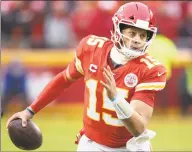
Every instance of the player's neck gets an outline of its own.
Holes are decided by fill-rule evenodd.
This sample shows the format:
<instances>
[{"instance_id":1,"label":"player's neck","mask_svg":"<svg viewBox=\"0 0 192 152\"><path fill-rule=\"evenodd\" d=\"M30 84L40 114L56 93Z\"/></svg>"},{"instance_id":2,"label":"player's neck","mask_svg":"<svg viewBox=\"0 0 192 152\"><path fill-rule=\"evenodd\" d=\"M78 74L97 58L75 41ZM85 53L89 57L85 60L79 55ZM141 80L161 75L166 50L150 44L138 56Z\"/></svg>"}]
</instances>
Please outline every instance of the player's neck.
<instances>
[{"instance_id":1,"label":"player's neck","mask_svg":"<svg viewBox=\"0 0 192 152\"><path fill-rule=\"evenodd\" d=\"M120 64L123 65L125 64L130 60L125 57L125 56L118 52L116 48L114 46L111 50L110 55L110 57L113 61L114 62L117 64Z\"/></svg>"}]
</instances>

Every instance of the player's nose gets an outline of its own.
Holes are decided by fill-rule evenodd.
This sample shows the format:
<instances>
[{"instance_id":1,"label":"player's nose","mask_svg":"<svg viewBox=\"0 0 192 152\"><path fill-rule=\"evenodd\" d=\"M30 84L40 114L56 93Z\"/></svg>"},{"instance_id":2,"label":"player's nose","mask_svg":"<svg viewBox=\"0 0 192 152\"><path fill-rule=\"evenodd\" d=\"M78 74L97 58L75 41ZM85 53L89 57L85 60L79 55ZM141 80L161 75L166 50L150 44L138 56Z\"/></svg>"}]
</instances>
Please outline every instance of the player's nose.
<instances>
[{"instance_id":1,"label":"player's nose","mask_svg":"<svg viewBox=\"0 0 192 152\"><path fill-rule=\"evenodd\" d=\"M140 44L141 43L141 39L139 34L137 33L133 39L134 40L132 40L134 44Z\"/></svg>"},{"instance_id":2,"label":"player's nose","mask_svg":"<svg viewBox=\"0 0 192 152\"><path fill-rule=\"evenodd\" d=\"M136 45L140 44L139 40L135 39L133 41L134 46L135 45Z\"/></svg>"}]
</instances>

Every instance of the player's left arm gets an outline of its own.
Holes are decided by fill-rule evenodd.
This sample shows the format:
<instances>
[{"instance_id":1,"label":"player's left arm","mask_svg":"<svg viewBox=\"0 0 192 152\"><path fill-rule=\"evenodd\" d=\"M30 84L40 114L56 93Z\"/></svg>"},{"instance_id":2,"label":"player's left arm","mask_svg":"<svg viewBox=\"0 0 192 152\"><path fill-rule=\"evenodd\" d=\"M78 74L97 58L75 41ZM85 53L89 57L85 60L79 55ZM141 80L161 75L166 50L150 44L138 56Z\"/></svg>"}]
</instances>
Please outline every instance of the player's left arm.
<instances>
[{"instance_id":1,"label":"player's left arm","mask_svg":"<svg viewBox=\"0 0 192 152\"><path fill-rule=\"evenodd\" d=\"M132 100L130 104L130 105L133 110L132 115L128 118L122 119L123 123L124 121L125 126L134 136L138 136L144 132L147 127L147 123L148 124L153 112L153 107L150 106L143 101L139 100Z\"/></svg>"},{"instance_id":2,"label":"player's left arm","mask_svg":"<svg viewBox=\"0 0 192 152\"><path fill-rule=\"evenodd\" d=\"M131 100L130 104L123 98L119 95L117 93L116 88L115 81L112 75L112 73L109 67L105 68L103 74L105 79L105 83L101 81L101 83L107 90L108 97L110 98L115 108L118 118L122 120L125 126L134 136L138 136L144 132L153 112L154 101L156 92L161 90L165 87L166 79L166 71L164 67L162 66L158 66L160 67L156 67L145 75L145 77L142 82L141 82L136 86L134 95L133 96Z\"/></svg>"}]
</instances>

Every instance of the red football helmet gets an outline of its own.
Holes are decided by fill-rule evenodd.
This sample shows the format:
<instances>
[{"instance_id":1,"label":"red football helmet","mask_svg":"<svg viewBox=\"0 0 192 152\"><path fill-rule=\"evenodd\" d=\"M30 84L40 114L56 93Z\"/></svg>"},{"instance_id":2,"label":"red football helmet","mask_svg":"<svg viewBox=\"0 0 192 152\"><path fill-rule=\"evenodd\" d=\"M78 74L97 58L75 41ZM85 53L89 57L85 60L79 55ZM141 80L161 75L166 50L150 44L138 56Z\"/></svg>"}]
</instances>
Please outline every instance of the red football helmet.
<instances>
[{"instance_id":1,"label":"red football helmet","mask_svg":"<svg viewBox=\"0 0 192 152\"><path fill-rule=\"evenodd\" d=\"M152 41L155 37L156 36L157 28L155 25L155 20L152 12L145 4L138 2L132 2L122 5L114 15L112 18L113 24L113 29L111 32L112 35L111 38L114 43L117 50L121 53L127 57L125 58L132 59L138 57L144 54L145 54L147 48ZM123 25L135 27L147 30L147 36L148 34L147 40L144 44L144 46L142 50L137 51L125 46L123 43L123 39L121 38L126 37L121 32L121 25ZM135 40L130 38L130 41Z\"/></svg>"}]
</instances>

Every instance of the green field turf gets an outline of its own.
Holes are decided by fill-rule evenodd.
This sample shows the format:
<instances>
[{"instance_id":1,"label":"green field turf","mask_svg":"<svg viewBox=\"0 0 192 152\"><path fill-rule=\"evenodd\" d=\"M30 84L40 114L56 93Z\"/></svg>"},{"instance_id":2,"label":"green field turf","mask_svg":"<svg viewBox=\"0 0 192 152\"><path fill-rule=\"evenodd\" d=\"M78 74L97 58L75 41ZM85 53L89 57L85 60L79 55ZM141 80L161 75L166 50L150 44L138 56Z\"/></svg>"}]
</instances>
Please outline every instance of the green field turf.
<instances>
[{"instance_id":1,"label":"green field turf","mask_svg":"<svg viewBox=\"0 0 192 152\"><path fill-rule=\"evenodd\" d=\"M82 125L82 105L65 105L65 107L60 106L54 110L49 107L42 111L33 118L33 120L40 128L42 132L43 136L43 144L37 151L75 151L77 146L74 143L76 134ZM161 116L153 116L153 117L148 128L157 132L157 136L152 140L153 150L156 151L167 151L171 150L184 151L192 151L192 117L188 117L170 116L172 117L166 116L165 117ZM7 119L13 112L11 112L3 117L1 120L1 150L4 151L22 151L15 147L10 140L5 126Z\"/></svg>"}]
</instances>

